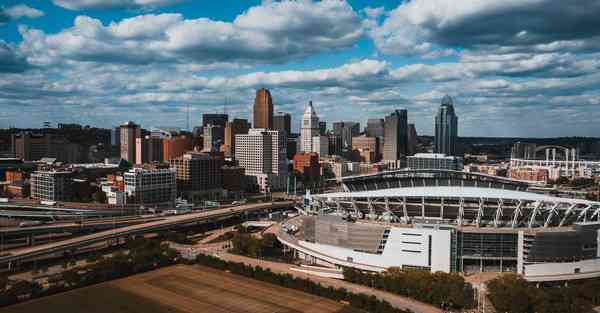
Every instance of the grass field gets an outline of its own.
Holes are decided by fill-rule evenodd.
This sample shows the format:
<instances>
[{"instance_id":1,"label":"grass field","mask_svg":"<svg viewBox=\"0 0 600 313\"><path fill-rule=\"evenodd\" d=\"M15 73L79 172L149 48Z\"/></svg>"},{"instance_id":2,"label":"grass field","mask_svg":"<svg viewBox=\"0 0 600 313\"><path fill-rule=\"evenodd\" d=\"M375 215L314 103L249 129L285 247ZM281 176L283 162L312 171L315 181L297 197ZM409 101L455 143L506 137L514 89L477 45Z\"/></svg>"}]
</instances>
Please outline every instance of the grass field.
<instances>
[{"instance_id":1,"label":"grass field","mask_svg":"<svg viewBox=\"0 0 600 313\"><path fill-rule=\"evenodd\" d=\"M170 312L174 313L195 312L228 313L261 313L265 312L290 313L308 313L312 312L335 313L350 311L349 309L334 301L315 296L205 267L179 265L126 278L36 300L1 309L0 313L44 312L49 313L60 312L79 313L126 313L157 313Z\"/></svg>"}]
</instances>

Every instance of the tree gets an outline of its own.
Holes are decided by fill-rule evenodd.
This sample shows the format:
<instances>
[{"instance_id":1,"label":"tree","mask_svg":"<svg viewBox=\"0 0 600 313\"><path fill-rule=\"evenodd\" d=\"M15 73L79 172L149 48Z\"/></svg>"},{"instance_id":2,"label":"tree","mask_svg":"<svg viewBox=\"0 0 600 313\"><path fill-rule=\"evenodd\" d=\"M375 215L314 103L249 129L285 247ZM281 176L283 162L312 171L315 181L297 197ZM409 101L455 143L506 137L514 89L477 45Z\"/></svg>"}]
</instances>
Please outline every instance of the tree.
<instances>
[{"instance_id":1,"label":"tree","mask_svg":"<svg viewBox=\"0 0 600 313\"><path fill-rule=\"evenodd\" d=\"M489 281L487 284L488 296L497 312L516 313L532 313L536 311L535 305L540 297L538 290L521 277L515 274L507 274Z\"/></svg>"}]
</instances>

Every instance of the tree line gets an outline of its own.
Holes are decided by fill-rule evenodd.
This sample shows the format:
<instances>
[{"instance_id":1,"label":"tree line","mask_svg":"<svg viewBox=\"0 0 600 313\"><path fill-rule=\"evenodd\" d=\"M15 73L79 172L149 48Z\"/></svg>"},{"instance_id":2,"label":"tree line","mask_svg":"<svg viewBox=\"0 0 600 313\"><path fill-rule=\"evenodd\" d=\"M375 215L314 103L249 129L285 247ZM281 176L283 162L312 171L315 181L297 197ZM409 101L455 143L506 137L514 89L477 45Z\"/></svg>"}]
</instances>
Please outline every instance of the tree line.
<instances>
[{"instance_id":1,"label":"tree line","mask_svg":"<svg viewBox=\"0 0 600 313\"><path fill-rule=\"evenodd\" d=\"M516 313L579 313L592 312L593 307L600 305L600 279L594 279L569 282L567 286L558 286L538 288L521 277L515 274L506 274L489 281L487 285L488 297L497 312Z\"/></svg>"},{"instance_id":2,"label":"tree line","mask_svg":"<svg viewBox=\"0 0 600 313\"><path fill-rule=\"evenodd\" d=\"M330 299L343 303L348 303L351 307L373 313L407 313L412 312L395 308L386 301L377 299L375 296L371 296L349 292L344 288L325 287L320 284L308 279L294 277L290 274L282 274L276 273L258 266L254 267L242 263L226 261L220 259L209 255L201 254L197 256L196 263L217 269L231 272L235 274L247 277L287 288L293 289Z\"/></svg>"},{"instance_id":3,"label":"tree line","mask_svg":"<svg viewBox=\"0 0 600 313\"><path fill-rule=\"evenodd\" d=\"M448 310L461 310L473 307L473 298L474 293L471 284L465 282L464 278L458 274L454 273L447 273L439 272L433 273L423 270L402 270L398 268L391 268L386 271L380 273L366 272L352 268L344 268L343 272L344 278L347 281L383 290L431 304L437 307Z\"/></svg>"}]
</instances>

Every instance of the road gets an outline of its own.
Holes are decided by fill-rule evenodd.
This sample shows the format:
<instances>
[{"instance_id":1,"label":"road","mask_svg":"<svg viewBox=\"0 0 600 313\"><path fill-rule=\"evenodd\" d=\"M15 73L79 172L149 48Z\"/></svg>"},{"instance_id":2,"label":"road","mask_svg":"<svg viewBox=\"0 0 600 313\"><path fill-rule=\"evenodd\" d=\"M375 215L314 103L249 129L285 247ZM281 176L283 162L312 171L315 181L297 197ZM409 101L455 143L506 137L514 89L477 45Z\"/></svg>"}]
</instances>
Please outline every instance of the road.
<instances>
[{"instance_id":1,"label":"road","mask_svg":"<svg viewBox=\"0 0 600 313\"><path fill-rule=\"evenodd\" d=\"M169 216L161 220L114 229L99 232L92 234L32 247L8 253L0 258L0 265L7 265L10 267L11 263L26 260L30 258L63 251L67 251L110 239L139 234L168 228L184 224L202 221L212 219L228 217L246 212L258 211L273 208L279 208L288 206L294 204L290 201L282 201L284 202L264 203L250 204L223 209L219 209L205 212L193 213L181 215Z\"/></svg>"}]
</instances>

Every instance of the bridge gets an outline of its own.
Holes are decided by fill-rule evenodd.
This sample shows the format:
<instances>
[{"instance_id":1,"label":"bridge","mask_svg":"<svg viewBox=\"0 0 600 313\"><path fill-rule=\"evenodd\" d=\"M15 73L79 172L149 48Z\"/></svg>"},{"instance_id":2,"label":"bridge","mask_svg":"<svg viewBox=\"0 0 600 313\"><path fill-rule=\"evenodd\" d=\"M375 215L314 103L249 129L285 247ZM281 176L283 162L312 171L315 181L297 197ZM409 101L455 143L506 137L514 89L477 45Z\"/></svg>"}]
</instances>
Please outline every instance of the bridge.
<instances>
[{"instance_id":1,"label":"bridge","mask_svg":"<svg viewBox=\"0 0 600 313\"><path fill-rule=\"evenodd\" d=\"M241 206L188 214L171 216L166 217L160 220L113 229L56 242L22 249L8 253L0 257L0 265L8 265L9 270L12 263L25 261L33 258L55 253L70 251L78 248L113 239L147 233L172 228L178 226L218 219L226 218L245 213L270 209L278 209L292 206L294 202L288 201L251 204Z\"/></svg>"}]
</instances>

